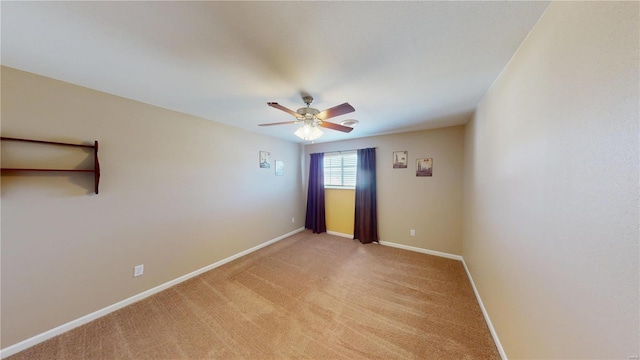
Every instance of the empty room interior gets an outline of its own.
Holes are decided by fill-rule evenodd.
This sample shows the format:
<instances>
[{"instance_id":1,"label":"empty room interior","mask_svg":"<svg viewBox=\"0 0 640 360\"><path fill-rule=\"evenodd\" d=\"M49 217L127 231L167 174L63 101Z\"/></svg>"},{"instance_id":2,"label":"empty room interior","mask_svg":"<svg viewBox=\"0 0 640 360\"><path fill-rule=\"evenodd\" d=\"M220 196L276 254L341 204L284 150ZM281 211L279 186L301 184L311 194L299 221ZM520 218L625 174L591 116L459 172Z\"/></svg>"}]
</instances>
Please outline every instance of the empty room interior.
<instances>
[{"instance_id":1,"label":"empty room interior","mask_svg":"<svg viewBox=\"0 0 640 360\"><path fill-rule=\"evenodd\" d=\"M313 359L639 359L640 350L640 2L574 2L552 1L484 2L1 2L1 115L0 341L2 359L308 358Z\"/></svg>"}]
</instances>

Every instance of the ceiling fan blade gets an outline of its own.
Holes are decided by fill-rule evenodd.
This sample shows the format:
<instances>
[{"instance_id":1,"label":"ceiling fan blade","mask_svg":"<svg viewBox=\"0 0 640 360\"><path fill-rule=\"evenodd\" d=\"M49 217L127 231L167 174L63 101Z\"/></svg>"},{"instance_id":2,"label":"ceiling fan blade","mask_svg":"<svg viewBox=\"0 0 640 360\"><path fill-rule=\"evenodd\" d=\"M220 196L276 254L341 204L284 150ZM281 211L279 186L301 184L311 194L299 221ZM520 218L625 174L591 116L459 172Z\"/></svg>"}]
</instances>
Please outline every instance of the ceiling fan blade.
<instances>
[{"instance_id":1,"label":"ceiling fan blade","mask_svg":"<svg viewBox=\"0 0 640 360\"><path fill-rule=\"evenodd\" d=\"M325 121L319 122L319 126L339 131L347 133L352 132L353 128L346 126L341 125Z\"/></svg>"},{"instance_id":2,"label":"ceiling fan blade","mask_svg":"<svg viewBox=\"0 0 640 360\"><path fill-rule=\"evenodd\" d=\"M285 122L269 123L260 124L257 126L269 126L280 125L291 124L295 124L299 122L297 121L289 121Z\"/></svg>"},{"instance_id":3,"label":"ceiling fan blade","mask_svg":"<svg viewBox=\"0 0 640 360\"><path fill-rule=\"evenodd\" d=\"M355 110L351 105L347 103L343 103L343 104L327 109L321 112L317 115L317 118L324 120L341 115L355 111Z\"/></svg>"},{"instance_id":4,"label":"ceiling fan blade","mask_svg":"<svg viewBox=\"0 0 640 360\"><path fill-rule=\"evenodd\" d=\"M268 102L267 104L272 107L283 111L288 113L292 115L297 118L297 117L301 116L299 114L294 111L287 108L278 104L277 102Z\"/></svg>"}]
</instances>

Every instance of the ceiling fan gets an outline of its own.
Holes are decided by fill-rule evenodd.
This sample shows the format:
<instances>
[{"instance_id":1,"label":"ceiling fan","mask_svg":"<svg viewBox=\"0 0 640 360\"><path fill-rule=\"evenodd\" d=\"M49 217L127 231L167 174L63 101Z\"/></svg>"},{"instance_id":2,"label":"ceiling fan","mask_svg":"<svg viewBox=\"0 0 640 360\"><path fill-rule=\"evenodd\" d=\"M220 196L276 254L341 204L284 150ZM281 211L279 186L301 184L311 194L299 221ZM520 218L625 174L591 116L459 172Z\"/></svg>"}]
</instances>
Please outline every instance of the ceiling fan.
<instances>
[{"instance_id":1,"label":"ceiling fan","mask_svg":"<svg viewBox=\"0 0 640 360\"><path fill-rule=\"evenodd\" d=\"M321 136L323 132L318 128L321 127L348 133L354 129L350 127L326 121L328 119L355 111L355 110L350 104L346 103L321 111L310 106L314 99L309 95L305 95L301 97L307 106L300 108L295 111L289 109L274 102L268 102L267 104L272 107L288 113L294 116L296 120L292 121L261 124L258 126L269 126L291 124L303 124L295 133L299 137L305 140L314 140Z\"/></svg>"}]
</instances>

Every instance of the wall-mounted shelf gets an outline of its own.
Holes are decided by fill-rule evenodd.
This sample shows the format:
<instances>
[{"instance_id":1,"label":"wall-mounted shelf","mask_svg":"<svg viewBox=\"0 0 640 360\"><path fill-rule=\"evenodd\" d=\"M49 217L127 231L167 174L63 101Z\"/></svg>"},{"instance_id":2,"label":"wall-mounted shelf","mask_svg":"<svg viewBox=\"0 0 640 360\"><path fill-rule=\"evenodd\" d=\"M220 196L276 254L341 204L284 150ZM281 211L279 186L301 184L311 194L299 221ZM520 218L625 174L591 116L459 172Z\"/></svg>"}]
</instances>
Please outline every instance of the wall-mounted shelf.
<instances>
[{"instance_id":1,"label":"wall-mounted shelf","mask_svg":"<svg viewBox=\"0 0 640 360\"><path fill-rule=\"evenodd\" d=\"M67 146L86 148L90 148L94 150L94 169L90 170L82 169L56 169L34 168L1 168L1 172L66 172L89 173L94 173L95 193L98 195L99 191L100 168L98 158L98 141L94 141L94 145L75 144L58 142L36 140L5 137L0 137L0 140L7 141L14 141L34 143Z\"/></svg>"}]
</instances>

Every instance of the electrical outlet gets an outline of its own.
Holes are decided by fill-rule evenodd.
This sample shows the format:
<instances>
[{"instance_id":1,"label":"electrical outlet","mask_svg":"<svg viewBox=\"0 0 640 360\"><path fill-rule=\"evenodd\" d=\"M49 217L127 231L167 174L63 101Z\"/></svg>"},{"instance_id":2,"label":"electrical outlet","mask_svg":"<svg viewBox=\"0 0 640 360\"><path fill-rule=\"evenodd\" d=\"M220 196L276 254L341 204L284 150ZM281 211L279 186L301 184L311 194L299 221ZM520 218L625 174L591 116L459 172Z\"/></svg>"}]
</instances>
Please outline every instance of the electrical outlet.
<instances>
[{"instance_id":1,"label":"electrical outlet","mask_svg":"<svg viewBox=\"0 0 640 360\"><path fill-rule=\"evenodd\" d=\"M295 223L295 218L291 218L291 223Z\"/></svg>"},{"instance_id":2,"label":"electrical outlet","mask_svg":"<svg viewBox=\"0 0 640 360\"><path fill-rule=\"evenodd\" d=\"M143 275L144 271L144 265L141 264L134 267L134 277L137 277Z\"/></svg>"},{"instance_id":3,"label":"electrical outlet","mask_svg":"<svg viewBox=\"0 0 640 360\"><path fill-rule=\"evenodd\" d=\"M415 236L415 231L416 230L412 229L410 231L410 236Z\"/></svg>"}]
</instances>

